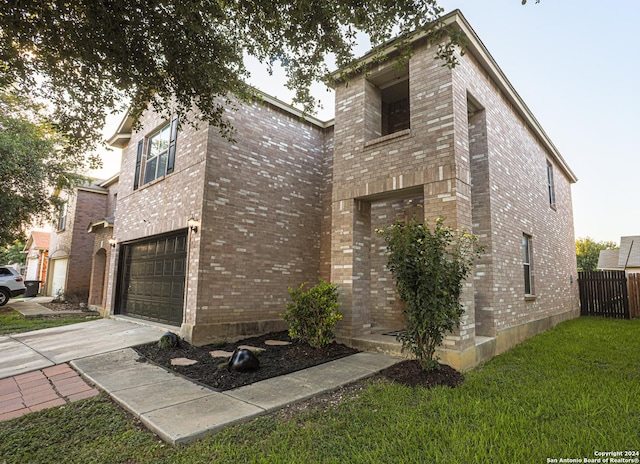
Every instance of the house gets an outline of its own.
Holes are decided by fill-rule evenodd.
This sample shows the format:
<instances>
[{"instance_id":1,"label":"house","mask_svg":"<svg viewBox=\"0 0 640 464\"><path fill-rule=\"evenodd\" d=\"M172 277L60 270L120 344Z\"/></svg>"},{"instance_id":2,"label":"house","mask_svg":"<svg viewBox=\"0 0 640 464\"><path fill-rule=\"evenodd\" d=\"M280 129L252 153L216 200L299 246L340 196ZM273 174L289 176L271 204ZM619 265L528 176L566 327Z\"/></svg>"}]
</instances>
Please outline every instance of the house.
<instances>
[{"instance_id":1,"label":"house","mask_svg":"<svg viewBox=\"0 0 640 464\"><path fill-rule=\"evenodd\" d=\"M27 254L26 261L26 269L24 278L28 281L38 281L44 284L46 277L50 239L50 231L34 230L30 233L24 248L23 253Z\"/></svg>"},{"instance_id":2,"label":"house","mask_svg":"<svg viewBox=\"0 0 640 464\"><path fill-rule=\"evenodd\" d=\"M165 120L150 108L135 131L125 118L110 142L123 150L118 189L118 214L113 226L114 250L109 260L105 313L166 324L197 345L285 328L281 315L289 299L287 287L324 278L340 286L343 319L335 329L340 341L364 349L395 350L394 337L385 334L402 328L403 321L392 278L386 267L385 245L373 230L419 211L428 223L442 215L447 225L467 229L478 235L486 250L467 283L461 300L466 310L459 329L447 338L439 354L451 366L464 370L559 322L578 315L571 185L577 178L459 11L454 11L444 20L467 37L466 54L458 55L459 65L451 70L434 59L436 48L419 35L412 40L415 50L404 70L394 65L392 43L382 53L389 58L380 62L369 55L361 58L367 72L336 72L336 121L325 122L300 114L297 110L269 96L227 115L237 131L234 143L222 138L215 127L196 129L173 118Z\"/></svg>"},{"instance_id":3,"label":"house","mask_svg":"<svg viewBox=\"0 0 640 464\"><path fill-rule=\"evenodd\" d=\"M45 287L45 294L53 296L63 295L67 298L73 298L83 301L87 301L89 292L92 260L93 236L87 233L87 225L99 215L105 208L108 193L107 189L99 185L101 181L94 181L77 187L72 194L65 192L58 194L65 202L54 225L50 238L48 270Z\"/></svg>"},{"instance_id":4,"label":"house","mask_svg":"<svg viewBox=\"0 0 640 464\"><path fill-rule=\"evenodd\" d=\"M617 250L601 250L599 256L597 268L600 270L624 270L627 274L634 273L640 273L640 236L623 236L620 240L620 248Z\"/></svg>"},{"instance_id":5,"label":"house","mask_svg":"<svg viewBox=\"0 0 640 464\"><path fill-rule=\"evenodd\" d=\"M112 251L115 246L113 238L113 229L117 207L117 196L119 175L115 175L97 185L107 190L107 195L103 210L95 213L102 213L88 225L87 232L93 234L93 246L91 262L90 283L88 299L88 306L92 309L105 313L106 295L108 286L107 271Z\"/></svg>"}]
</instances>

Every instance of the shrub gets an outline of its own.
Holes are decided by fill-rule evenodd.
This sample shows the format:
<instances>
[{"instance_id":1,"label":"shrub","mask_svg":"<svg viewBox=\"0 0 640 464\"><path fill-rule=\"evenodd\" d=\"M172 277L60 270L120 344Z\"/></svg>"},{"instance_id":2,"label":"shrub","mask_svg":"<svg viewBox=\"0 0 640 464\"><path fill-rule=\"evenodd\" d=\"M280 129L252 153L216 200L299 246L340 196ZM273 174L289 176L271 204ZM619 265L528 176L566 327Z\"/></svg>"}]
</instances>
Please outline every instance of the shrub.
<instances>
[{"instance_id":1,"label":"shrub","mask_svg":"<svg viewBox=\"0 0 640 464\"><path fill-rule=\"evenodd\" d=\"M336 285L320 280L318 285L310 288L306 291L304 290L305 282L295 289L288 287L292 302L287 305L287 312L281 315L289 325L289 337L296 339L300 339L317 348L325 346L333 340L334 336L333 330L337 322L341 320L340 305L337 301L339 295Z\"/></svg>"},{"instance_id":2,"label":"shrub","mask_svg":"<svg viewBox=\"0 0 640 464\"><path fill-rule=\"evenodd\" d=\"M433 232L426 226L413 219L405 223L399 221L385 228L376 230L386 241L389 254L387 266L395 279L398 295L405 304L403 312L406 318L404 331L398 335L403 351L408 351L415 355L424 370L438 369L439 365L434 356L435 350L442 342L445 335L459 325L464 310L459 301L463 283L471 269L473 262L483 250L477 246L477 237L463 231L457 231L443 225L443 218L437 218Z\"/></svg>"}]
</instances>

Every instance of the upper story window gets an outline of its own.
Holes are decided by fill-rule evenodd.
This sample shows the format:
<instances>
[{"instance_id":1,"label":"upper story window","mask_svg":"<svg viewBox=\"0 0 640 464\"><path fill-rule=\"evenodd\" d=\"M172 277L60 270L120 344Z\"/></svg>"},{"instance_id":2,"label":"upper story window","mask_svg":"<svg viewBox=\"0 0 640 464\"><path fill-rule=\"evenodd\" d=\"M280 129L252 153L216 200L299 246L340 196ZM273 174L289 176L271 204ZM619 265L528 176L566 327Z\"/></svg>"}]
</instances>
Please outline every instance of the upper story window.
<instances>
[{"instance_id":1,"label":"upper story window","mask_svg":"<svg viewBox=\"0 0 640 464\"><path fill-rule=\"evenodd\" d=\"M368 77L365 106L365 140L369 141L381 137L399 132L410 128L410 114L409 77L408 68L400 69L396 67L391 67Z\"/></svg>"},{"instance_id":2,"label":"upper story window","mask_svg":"<svg viewBox=\"0 0 640 464\"><path fill-rule=\"evenodd\" d=\"M144 180L143 183L147 183L166 174L168 157L170 125L168 124L154 135L148 138L145 166Z\"/></svg>"},{"instance_id":3,"label":"upper story window","mask_svg":"<svg viewBox=\"0 0 640 464\"><path fill-rule=\"evenodd\" d=\"M134 180L134 190L138 188L141 181L143 185L173 172L174 168L178 121L177 115L167 124L144 139L138 141L136 164Z\"/></svg>"},{"instance_id":4,"label":"upper story window","mask_svg":"<svg viewBox=\"0 0 640 464\"><path fill-rule=\"evenodd\" d=\"M547 161L547 184L549 203L552 208L556 207L555 189L554 182L553 167L551 163Z\"/></svg>"},{"instance_id":5,"label":"upper story window","mask_svg":"<svg viewBox=\"0 0 640 464\"><path fill-rule=\"evenodd\" d=\"M382 118L381 122L382 130L382 136L395 133L410 128L409 93L409 82L408 79L381 90L381 108Z\"/></svg>"},{"instance_id":6,"label":"upper story window","mask_svg":"<svg viewBox=\"0 0 640 464\"><path fill-rule=\"evenodd\" d=\"M67 217L67 203L65 202L61 207L56 226L57 226L57 231L61 231L65 229L66 225Z\"/></svg>"},{"instance_id":7,"label":"upper story window","mask_svg":"<svg viewBox=\"0 0 640 464\"><path fill-rule=\"evenodd\" d=\"M534 293L533 283L532 266L532 246L531 248L532 241L532 237L524 233L522 239L523 259L524 277L525 291L525 295L533 295Z\"/></svg>"}]
</instances>

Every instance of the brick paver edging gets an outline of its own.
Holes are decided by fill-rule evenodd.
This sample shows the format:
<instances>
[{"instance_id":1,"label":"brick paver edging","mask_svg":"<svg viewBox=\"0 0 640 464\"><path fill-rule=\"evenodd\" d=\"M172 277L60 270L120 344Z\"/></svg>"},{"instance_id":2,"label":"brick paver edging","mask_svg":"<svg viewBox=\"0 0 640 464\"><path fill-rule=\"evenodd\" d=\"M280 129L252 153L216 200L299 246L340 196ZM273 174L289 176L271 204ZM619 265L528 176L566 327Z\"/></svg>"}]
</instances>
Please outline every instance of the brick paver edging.
<instances>
[{"instance_id":1,"label":"brick paver edging","mask_svg":"<svg viewBox=\"0 0 640 464\"><path fill-rule=\"evenodd\" d=\"M99 391L88 384L66 363L50 367L42 370L31 372L0 380L0 422L18 417L28 413L44 409L64 405L75 401L99 395Z\"/></svg>"}]
</instances>

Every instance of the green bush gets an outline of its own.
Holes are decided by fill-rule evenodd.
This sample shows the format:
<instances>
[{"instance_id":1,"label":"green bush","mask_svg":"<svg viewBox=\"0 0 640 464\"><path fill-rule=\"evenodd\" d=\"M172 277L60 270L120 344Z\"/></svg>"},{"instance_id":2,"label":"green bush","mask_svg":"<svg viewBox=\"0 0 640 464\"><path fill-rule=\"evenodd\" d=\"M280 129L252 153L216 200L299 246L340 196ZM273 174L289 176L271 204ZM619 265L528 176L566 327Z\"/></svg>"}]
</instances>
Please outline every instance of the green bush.
<instances>
[{"instance_id":1,"label":"green bush","mask_svg":"<svg viewBox=\"0 0 640 464\"><path fill-rule=\"evenodd\" d=\"M473 262L483 250L477 246L477 237L463 231L454 230L443 225L443 219L438 217L433 230L413 219L406 223L399 221L385 228L376 230L386 241L389 254L387 266L395 279L398 295L405 304L403 312L406 318L404 331L398 335L403 351L410 351L418 360L424 370L438 369L439 365L434 356L436 348L442 343L444 336L458 326L464 310L459 301L463 283L470 272Z\"/></svg>"},{"instance_id":2,"label":"green bush","mask_svg":"<svg viewBox=\"0 0 640 464\"><path fill-rule=\"evenodd\" d=\"M300 339L317 348L325 346L333 340L334 336L333 330L338 321L342 320L342 315L339 309L340 305L337 301L339 295L336 285L320 280L319 284L304 291L305 282L296 289L289 287L292 302L287 305L287 312L281 315L289 325L289 337L296 339Z\"/></svg>"}]
</instances>

